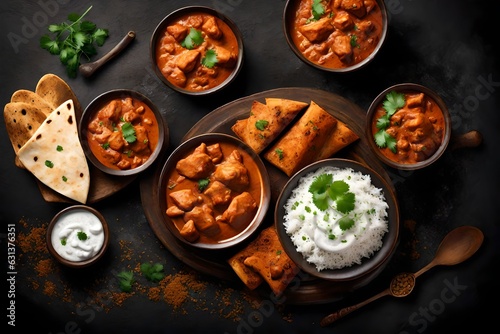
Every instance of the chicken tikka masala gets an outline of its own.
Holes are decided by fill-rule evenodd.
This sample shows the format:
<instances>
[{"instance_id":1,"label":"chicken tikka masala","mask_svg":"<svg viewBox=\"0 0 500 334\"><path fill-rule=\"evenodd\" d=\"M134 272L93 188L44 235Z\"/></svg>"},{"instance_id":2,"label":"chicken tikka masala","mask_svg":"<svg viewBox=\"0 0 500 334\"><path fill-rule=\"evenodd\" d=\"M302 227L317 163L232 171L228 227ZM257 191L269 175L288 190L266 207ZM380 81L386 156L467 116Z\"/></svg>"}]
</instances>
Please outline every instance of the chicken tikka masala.
<instances>
[{"instance_id":1,"label":"chicken tikka masala","mask_svg":"<svg viewBox=\"0 0 500 334\"><path fill-rule=\"evenodd\" d=\"M170 217L183 238L189 242L193 243L197 242L211 244L215 244L233 237L246 229L253 220L257 212L261 196L261 178L257 165L246 151L238 148L235 144L224 142L202 143L191 152L176 163L175 169L170 172L166 189L167 210L166 215Z\"/></svg>"},{"instance_id":2,"label":"chicken tikka masala","mask_svg":"<svg viewBox=\"0 0 500 334\"><path fill-rule=\"evenodd\" d=\"M191 91L201 91L210 89L224 82L236 67L239 51L238 41L233 31L223 20L207 13L197 12L183 15L168 25L156 46L156 63L164 77L173 85Z\"/></svg>"},{"instance_id":3,"label":"chicken tikka masala","mask_svg":"<svg viewBox=\"0 0 500 334\"><path fill-rule=\"evenodd\" d=\"M101 163L109 168L117 170L127 170L136 168L142 165L147 161L158 144L159 138L159 125L153 112L149 106L140 100L130 97L115 99L106 104L93 115L88 124L87 140L90 148L94 155Z\"/></svg>"},{"instance_id":4,"label":"chicken tikka masala","mask_svg":"<svg viewBox=\"0 0 500 334\"><path fill-rule=\"evenodd\" d=\"M380 40L383 30L383 19L381 10L376 0L300 0L297 5L294 19L291 25L291 37L295 45L307 60L324 67L338 69L352 66L359 63L368 57L376 48Z\"/></svg>"}]
</instances>

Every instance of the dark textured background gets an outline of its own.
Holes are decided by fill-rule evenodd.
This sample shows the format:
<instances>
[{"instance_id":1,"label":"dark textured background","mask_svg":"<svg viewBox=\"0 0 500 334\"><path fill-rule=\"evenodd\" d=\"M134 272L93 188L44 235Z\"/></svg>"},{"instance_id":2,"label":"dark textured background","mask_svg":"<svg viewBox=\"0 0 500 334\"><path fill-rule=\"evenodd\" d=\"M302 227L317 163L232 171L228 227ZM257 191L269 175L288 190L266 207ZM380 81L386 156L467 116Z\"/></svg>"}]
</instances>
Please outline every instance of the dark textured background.
<instances>
[{"instance_id":1,"label":"dark textured background","mask_svg":"<svg viewBox=\"0 0 500 334\"><path fill-rule=\"evenodd\" d=\"M0 3L1 42L0 103L5 105L14 91L20 89L34 90L37 80L46 73L54 73L67 80L84 106L102 92L117 88L135 89L151 98L161 110L170 128L170 150L176 147L185 133L201 118L212 110L238 98L269 89L283 87L312 87L336 93L366 109L379 92L391 85L403 82L419 83L435 90L447 103L453 118L453 133L458 134L477 129L484 135L482 147L446 152L438 162L425 170L407 173L391 173L400 201L402 222L412 220L416 222L415 237L404 227L398 253L382 275L369 285L334 303L324 305L255 307L243 297L241 285L217 281L209 277L200 277L207 285L207 289L182 306L184 312L164 302L153 302L143 293L137 292L120 306L104 301L109 308L93 308L92 317L77 310L90 311L89 297L97 290L116 289L113 274L143 261L163 262L167 273L173 274L190 270L163 247L150 228L142 208L140 194L140 179L121 192L94 205L110 222L112 238L106 261L81 273L59 267L48 277L37 277L33 262L17 248L16 307L16 327L8 327L9 332L34 326L38 332L125 333L131 332L160 333L196 332L259 333L277 332L298 333L430 333L457 332L467 327L480 330L497 322L487 304L497 302L499 275L494 271L499 259L499 222L498 213L500 117L498 54L494 50L498 40L497 20L500 7L498 1L456 0L437 1L425 0L386 1L390 17L387 41L377 58L366 68L355 73L339 75L323 73L300 62L285 43L281 20L285 0L141 1L29 1L5 0ZM220 9L238 25L244 37L245 59L243 71L230 88L211 98L196 98L180 95L167 88L153 75L149 58L149 39L156 25L171 11L189 4L201 4ZM93 8L86 18L110 31L110 36L98 55L104 54L130 30L136 30L137 38L127 50L92 78L69 79L58 59L39 47L38 40L46 31L47 24L63 22L69 12L82 13L92 3ZM475 225L485 233L484 245L472 259L458 266L435 268L418 279L415 291L404 299L386 298L371 304L326 329L319 327L319 320L330 312L373 295L387 286L392 275L403 270L416 271L429 261L445 233L459 225ZM16 224L17 233L27 232L18 222L25 221L30 228L45 224L66 204L44 203L32 176L13 165L14 157L2 117L0 124L0 216L3 258L7 260L6 243L7 224ZM50 297L43 293L43 283L48 280L60 282L71 291L71 301ZM422 256L414 261L407 256L406 242L417 240L416 249ZM237 306L242 308L239 320L222 314ZM16 47L8 39L9 33L24 37L23 42ZM119 240L127 242L131 258L125 261ZM221 293L225 293L233 301L228 306L224 304ZM455 292L448 287L449 282L461 285ZM42 284L37 290L33 286L33 281ZM26 30L27 21L34 29Z\"/></svg>"}]
</instances>

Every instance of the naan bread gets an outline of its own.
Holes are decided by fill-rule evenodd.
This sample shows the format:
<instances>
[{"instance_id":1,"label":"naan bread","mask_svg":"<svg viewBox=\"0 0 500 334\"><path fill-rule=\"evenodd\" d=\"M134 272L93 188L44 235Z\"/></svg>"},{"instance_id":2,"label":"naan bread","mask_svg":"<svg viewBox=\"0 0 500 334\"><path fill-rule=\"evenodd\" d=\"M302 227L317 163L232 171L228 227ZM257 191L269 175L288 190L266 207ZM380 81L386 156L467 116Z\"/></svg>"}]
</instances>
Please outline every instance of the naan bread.
<instances>
[{"instance_id":1,"label":"naan bread","mask_svg":"<svg viewBox=\"0 0 500 334\"><path fill-rule=\"evenodd\" d=\"M278 137L281 133L292 121L296 117L298 113L306 107L307 103L292 100L277 98L266 98L266 105L258 101L254 101L251 108L249 117L245 119L236 121L232 128L233 132L243 141L249 145L256 153L260 153L273 141Z\"/></svg>"},{"instance_id":2,"label":"naan bread","mask_svg":"<svg viewBox=\"0 0 500 334\"><path fill-rule=\"evenodd\" d=\"M243 249L229 259L229 264L247 287L252 290L259 286L263 280L268 284L276 296L281 296L288 285L300 270L297 266L288 256L283 249L273 225L263 230L255 240L250 243Z\"/></svg>"},{"instance_id":3,"label":"naan bread","mask_svg":"<svg viewBox=\"0 0 500 334\"><path fill-rule=\"evenodd\" d=\"M47 104L51 106L54 110L56 108L68 100L72 100L74 104L75 114L78 120L81 118L82 112L81 106L76 96L73 91L67 83L59 77L57 75L49 73L44 75L38 82L35 91L41 98L45 100Z\"/></svg>"},{"instance_id":4,"label":"naan bread","mask_svg":"<svg viewBox=\"0 0 500 334\"><path fill-rule=\"evenodd\" d=\"M337 119L318 105L312 100L309 107L299 120L264 153L264 158L284 172L290 177L299 170L314 161L335 127L337 123Z\"/></svg>"},{"instance_id":5,"label":"naan bread","mask_svg":"<svg viewBox=\"0 0 500 334\"><path fill-rule=\"evenodd\" d=\"M27 103L23 102L10 102L5 105L4 110L4 119L7 132L16 156L15 165L21 168L24 168L17 156L18 152L23 145L30 139L46 118L46 116L42 110Z\"/></svg>"},{"instance_id":6,"label":"naan bread","mask_svg":"<svg viewBox=\"0 0 500 334\"><path fill-rule=\"evenodd\" d=\"M44 121L25 145L19 149L18 156L23 165L43 183L60 194L81 203L86 203L90 184L90 176L87 161L79 140L73 100L68 100L55 109Z\"/></svg>"},{"instance_id":7,"label":"naan bread","mask_svg":"<svg viewBox=\"0 0 500 334\"><path fill-rule=\"evenodd\" d=\"M56 108L48 104L41 96L34 92L29 90L22 89L14 92L11 98L11 102L21 102L29 104L33 107L38 109L41 111L47 116Z\"/></svg>"}]
</instances>

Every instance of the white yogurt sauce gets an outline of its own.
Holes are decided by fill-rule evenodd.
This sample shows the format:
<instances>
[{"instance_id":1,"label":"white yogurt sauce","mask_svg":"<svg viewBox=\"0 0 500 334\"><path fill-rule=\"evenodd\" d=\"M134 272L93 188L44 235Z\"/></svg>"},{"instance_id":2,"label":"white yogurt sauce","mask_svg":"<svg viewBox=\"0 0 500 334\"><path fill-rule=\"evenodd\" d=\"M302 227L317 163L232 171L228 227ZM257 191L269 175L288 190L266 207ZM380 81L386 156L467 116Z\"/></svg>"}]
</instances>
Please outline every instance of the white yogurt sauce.
<instances>
[{"instance_id":1,"label":"white yogurt sauce","mask_svg":"<svg viewBox=\"0 0 500 334\"><path fill-rule=\"evenodd\" d=\"M59 218L53 228L51 236L51 240L53 247L57 253L65 259L76 262L86 260L96 255L100 250L104 243L104 232L102 224L98 217L91 213L85 210L74 210L63 213Z\"/></svg>"}]
</instances>

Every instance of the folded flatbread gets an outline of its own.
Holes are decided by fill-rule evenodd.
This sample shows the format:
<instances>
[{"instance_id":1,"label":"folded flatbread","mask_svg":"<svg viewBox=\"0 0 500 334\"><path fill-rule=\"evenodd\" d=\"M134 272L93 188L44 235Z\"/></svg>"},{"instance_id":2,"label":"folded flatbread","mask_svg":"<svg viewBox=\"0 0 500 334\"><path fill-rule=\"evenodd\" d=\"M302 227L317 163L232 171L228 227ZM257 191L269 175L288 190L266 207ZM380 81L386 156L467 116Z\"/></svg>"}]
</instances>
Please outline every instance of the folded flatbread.
<instances>
[{"instance_id":1,"label":"folded flatbread","mask_svg":"<svg viewBox=\"0 0 500 334\"><path fill-rule=\"evenodd\" d=\"M280 296L300 270L292 260L288 256L283 249L273 225L263 230L256 239L251 242L243 249L231 257L228 262L235 272L247 287L252 290L259 286L265 280L276 296Z\"/></svg>"},{"instance_id":2,"label":"folded flatbread","mask_svg":"<svg viewBox=\"0 0 500 334\"><path fill-rule=\"evenodd\" d=\"M81 203L86 203L90 182L90 176L87 161L78 137L77 126L73 101L69 99L55 109L43 122L33 135L18 151L18 156L24 167L28 170L43 183L55 191L69 198Z\"/></svg>"},{"instance_id":3,"label":"folded flatbread","mask_svg":"<svg viewBox=\"0 0 500 334\"><path fill-rule=\"evenodd\" d=\"M307 110L295 124L264 152L264 158L290 176L291 176L299 170L315 160L323 146L337 124L337 119L318 105L312 100Z\"/></svg>"},{"instance_id":4,"label":"folded flatbread","mask_svg":"<svg viewBox=\"0 0 500 334\"><path fill-rule=\"evenodd\" d=\"M257 153L262 152L271 142L277 138L280 134L292 121L298 114L302 110L307 106L307 103L292 100L277 98L266 98L266 104L256 101L253 102L250 112L250 116L248 118L236 121L232 128L233 132L242 140L246 143Z\"/></svg>"}]
</instances>

